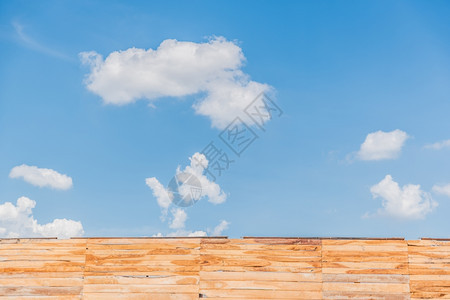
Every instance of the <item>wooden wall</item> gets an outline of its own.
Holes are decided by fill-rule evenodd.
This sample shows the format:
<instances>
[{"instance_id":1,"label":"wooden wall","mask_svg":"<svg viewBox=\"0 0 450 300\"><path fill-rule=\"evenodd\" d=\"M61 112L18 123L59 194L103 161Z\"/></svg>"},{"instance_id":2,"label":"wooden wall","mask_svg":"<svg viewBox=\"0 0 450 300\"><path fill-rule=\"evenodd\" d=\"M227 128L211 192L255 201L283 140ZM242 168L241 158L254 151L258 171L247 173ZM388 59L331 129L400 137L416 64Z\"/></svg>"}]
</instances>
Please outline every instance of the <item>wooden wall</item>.
<instances>
[{"instance_id":1,"label":"wooden wall","mask_svg":"<svg viewBox=\"0 0 450 300\"><path fill-rule=\"evenodd\" d=\"M202 299L230 299L450 299L450 241L425 239L410 241L399 239L321 239L299 238L248 238L238 239L216 238L78 238L68 240L46 239L0 239L0 297L7 299Z\"/></svg>"}]
</instances>

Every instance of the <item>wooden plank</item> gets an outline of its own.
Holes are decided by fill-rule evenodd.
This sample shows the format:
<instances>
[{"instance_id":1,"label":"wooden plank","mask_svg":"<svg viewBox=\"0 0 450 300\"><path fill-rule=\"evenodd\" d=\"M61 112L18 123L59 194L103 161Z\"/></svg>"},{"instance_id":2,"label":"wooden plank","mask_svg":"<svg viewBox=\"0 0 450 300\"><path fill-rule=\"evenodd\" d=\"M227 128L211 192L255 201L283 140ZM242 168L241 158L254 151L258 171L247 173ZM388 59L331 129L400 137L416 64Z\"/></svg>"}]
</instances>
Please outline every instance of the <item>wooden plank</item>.
<instances>
[{"instance_id":1,"label":"wooden plank","mask_svg":"<svg viewBox=\"0 0 450 300\"><path fill-rule=\"evenodd\" d=\"M75 278L63 278L65 277L57 278L34 278L30 277L20 278L8 277L10 278L0 278L0 286L22 287L27 286L35 286L58 287L82 286L83 286L83 277Z\"/></svg>"},{"instance_id":2,"label":"wooden plank","mask_svg":"<svg viewBox=\"0 0 450 300\"><path fill-rule=\"evenodd\" d=\"M382 293L371 293L357 292L327 291L323 291L323 299L360 299L383 300L409 300L410 298L409 294L404 294Z\"/></svg>"},{"instance_id":3,"label":"wooden plank","mask_svg":"<svg viewBox=\"0 0 450 300\"><path fill-rule=\"evenodd\" d=\"M323 291L332 291L355 292L369 292L396 293L409 293L409 284L382 283L362 283L354 284L356 283L338 282L340 283L332 282L323 282Z\"/></svg>"},{"instance_id":4,"label":"wooden plank","mask_svg":"<svg viewBox=\"0 0 450 300\"><path fill-rule=\"evenodd\" d=\"M32 287L10 286L0 286L0 296L56 296L63 295L61 296L68 295L80 295L82 290L82 286L60 287L37 287L39 286Z\"/></svg>"},{"instance_id":5,"label":"wooden plank","mask_svg":"<svg viewBox=\"0 0 450 300\"><path fill-rule=\"evenodd\" d=\"M450 275L425 275L419 274L421 275L410 275L410 280L411 282L416 281L428 281L443 280L450 281Z\"/></svg>"},{"instance_id":6,"label":"wooden plank","mask_svg":"<svg viewBox=\"0 0 450 300\"><path fill-rule=\"evenodd\" d=\"M276 244L233 244L225 243L223 244L202 244L200 249L207 249L238 250L279 250L302 251L309 251L313 252L322 250L320 245L290 245L280 244L282 245Z\"/></svg>"},{"instance_id":7,"label":"wooden plank","mask_svg":"<svg viewBox=\"0 0 450 300\"><path fill-rule=\"evenodd\" d=\"M270 245L321 245L322 241L319 239L297 238L245 238L243 239L232 239L228 240L232 243L247 244L254 244L263 245L261 244ZM201 244L205 243L204 239Z\"/></svg>"},{"instance_id":8,"label":"wooden plank","mask_svg":"<svg viewBox=\"0 0 450 300\"><path fill-rule=\"evenodd\" d=\"M202 294L203 298L222 297L244 298L251 299L322 299L322 292L316 291L283 291L261 290L244 290L246 289L238 290L233 290L211 289L200 289L200 294Z\"/></svg>"},{"instance_id":9,"label":"wooden plank","mask_svg":"<svg viewBox=\"0 0 450 300\"><path fill-rule=\"evenodd\" d=\"M247 259L246 257L240 259L236 259L216 256L204 256L202 255L199 262L201 266L239 266L262 267L266 267L270 266L275 267L289 267L312 268L320 268L322 263L319 261L311 261L307 260L297 261L287 261L283 260L281 261L261 259L252 259L251 257Z\"/></svg>"},{"instance_id":10,"label":"wooden plank","mask_svg":"<svg viewBox=\"0 0 450 300\"><path fill-rule=\"evenodd\" d=\"M107 262L120 264L123 260L126 263L139 262L156 263L166 261L194 261L199 264L199 255L151 255L133 254L125 253L127 254L102 255L98 255L86 254L86 261L90 263L107 263Z\"/></svg>"},{"instance_id":11,"label":"wooden plank","mask_svg":"<svg viewBox=\"0 0 450 300\"><path fill-rule=\"evenodd\" d=\"M304 282L300 283L296 282L292 282L272 281L274 280L266 281L257 281L253 280L239 281L226 280L228 281L200 281L200 290L214 289L225 290L235 289L264 290L296 291L322 291L322 283L318 282Z\"/></svg>"},{"instance_id":12,"label":"wooden plank","mask_svg":"<svg viewBox=\"0 0 450 300\"><path fill-rule=\"evenodd\" d=\"M238 272L212 272L200 271L200 277L202 281L228 280L232 280L236 281L239 280L243 281L252 280L272 281L295 282L321 282L322 278L322 273L302 273L280 272L254 272L250 271Z\"/></svg>"},{"instance_id":13,"label":"wooden plank","mask_svg":"<svg viewBox=\"0 0 450 300\"><path fill-rule=\"evenodd\" d=\"M322 277L323 282L343 282L366 283L409 283L410 279L409 280L409 275L401 275L393 274L389 275L381 274L323 274Z\"/></svg>"},{"instance_id":14,"label":"wooden plank","mask_svg":"<svg viewBox=\"0 0 450 300\"><path fill-rule=\"evenodd\" d=\"M83 272L45 272L39 271L37 272L1 272L0 275L0 279L9 278L82 278L83 274Z\"/></svg>"},{"instance_id":15,"label":"wooden plank","mask_svg":"<svg viewBox=\"0 0 450 300\"><path fill-rule=\"evenodd\" d=\"M262 256L281 257L304 258L321 258L321 251L312 251L290 250L251 250L229 249L201 249L200 252L201 255L207 255L230 256Z\"/></svg>"},{"instance_id":16,"label":"wooden plank","mask_svg":"<svg viewBox=\"0 0 450 300\"><path fill-rule=\"evenodd\" d=\"M98 266L92 265L85 265L85 272L104 272L108 273L115 272L155 272L159 271L178 272L200 272L200 265L181 266L169 265L171 266L164 265L166 266L155 266L146 264L148 265L141 265L137 266L133 265L102 265Z\"/></svg>"},{"instance_id":17,"label":"wooden plank","mask_svg":"<svg viewBox=\"0 0 450 300\"><path fill-rule=\"evenodd\" d=\"M193 243L185 243L175 244L170 244L88 244L87 246L88 250L101 250L112 249L135 250L148 250L159 249L157 250L164 249L195 249L200 250L200 245Z\"/></svg>"},{"instance_id":18,"label":"wooden plank","mask_svg":"<svg viewBox=\"0 0 450 300\"><path fill-rule=\"evenodd\" d=\"M83 299L90 300L109 300L113 299L140 300L144 299L159 300L198 300L198 293L194 294L177 294L175 293L171 294L163 293L165 294L149 293L134 293L130 294L110 293L83 293Z\"/></svg>"},{"instance_id":19,"label":"wooden plank","mask_svg":"<svg viewBox=\"0 0 450 300\"><path fill-rule=\"evenodd\" d=\"M436 292L411 292L411 299L450 299L450 294L446 293Z\"/></svg>"},{"instance_id":20,"label":"wooden plank","mask_svg":"<svg viewBox=\"0 0 450 300\"><path fill-rule=\"evenodd\" d=\"M197 285L199 282L199 276L191 276L169 275L154 276L142 275L117 275L115 276L87 276L84 280L84 285L93 284L107 284L128 285L132 284L137 285L142 285L146 284L151 285Z\"/></svg>"},{"instance_id":21,"label":"wooden plank","mask_svg":"<svg viewBox=\"0 0 450 300\"><path fill-rule=\"evenodd\" d=\"M56 255L84 255L86 251L85 247L76 247L65 249L52 248L44 249L13 249L15 250L7 249L3 249L0 245L0 257L6 256L10 257L11 256L33 256Z\"/></svg>"},{"instance_id":22,"label":"wooden plank","mask_svg":"<svg viewBox=\"0 0 450 300\"><path fill-rule=\"evenodd\" d=\"M164 249L160 248L156 248L152 249L89 249L85 252L89 255L96 255L94 256L101 255L99 256L106 255L152 255L156 256L161 255L199 255L200 253L199 249L192 249L172 248L168 248Z\"/></svg>"},{"instance_id":23,"label":"wooden plank","mask_svg":"<svg viewBox=\"0 0 450 300\"><path fill-rule=\"evenodd\" d=\"M411 274L407 268L399 269L374 269L352 268L354 269L346 268L325 268L325 266L322 270L323 275L324 274L383 274L387 275L392 274L407 275Z\"/></svg>"},{"instance_id":24,"label":"wooden plank","mask_svg":"<svg viewBox=\"0 0 450 300\"><path fill-rule=\"evenodd\" d=\"M198 295L198 284L190 285L163 285L157 284L153 285L149 284L137 285L131 285L103 284L86 284L83 289L83 293L128 293L151 293L151 294L155 293L159 294L164 293L172 294L173 293L182 294L189 293Z\"/></svg>"},{"instance_id":25,"label":"wooden plank","mask_svg":"<svg viewBox=\"0 0 450 300\"><path fill-rule=\"evenodd\" d=\"M408 263L388 262L332 262L328 262L324 261L322 264L323 269L324 268L334 268L357 269L408 269Z\"/></svg>"},{"instance_id":26,"label":"wooden plank","mask_svg":"<svg viewBox=\"0 0 450 300\"><path fill-rule=\"evenodd\" d=\"M156 238L148 237L134 238L123 237L119 238L89 238L86 240L88 244L141 244L145 243L152 244L169 244L190 243L194 243L199 244L203 238L199 237L191 237L161 238ZM220 239L211 239L214 240L222 240ZM226 240L228 239L223 239Z\"/></svg>"},{"instance_id":27,"label":"wooden plank","mask_svg":"<svg viewBox=\"0 0 450 300\"><path fill-rule=\"evenodd\" d=\"M201 271L207 271L211 272L213 271L228 272L232 271L237 272L251 271L256 272L281 272L304 273L321 273L321 268L294 267L268 266L264 266L260 267L256 266L225 266L209 265L201 266ZM397 270L400 271L402 270Z\"/></svg>"},{"instance_id":28,"label":"wooden plank","mask_svg":"<svg viewBox=\"0 0 450 300\"><path fill-rule=\"evenodd\" d=\"M407 247L408 246L399 244L395 245L366 245L351 244L347 245L323 245L323 246L322 250L327 251L362 251L360 252L368 251L372 252L376 251L385 252L396 251L405 252L407 251Z\"/></svg>"},{"instance_id":29,"label":"wooden plank","mask_svg":"<svg viewBox=\"0 0 450 300\"><path fill-rule=\"evenodd\" d=\"M364 245L383 246L387 246L391 245L396 246L401 246L405 247L407 246L407 242L403 240L388 240L372 239L368 240L360 239L355 240L351 239L325 239L323 240L322 241L322 246L325 247L333 245Z\"/></svg>"}]
</instances>

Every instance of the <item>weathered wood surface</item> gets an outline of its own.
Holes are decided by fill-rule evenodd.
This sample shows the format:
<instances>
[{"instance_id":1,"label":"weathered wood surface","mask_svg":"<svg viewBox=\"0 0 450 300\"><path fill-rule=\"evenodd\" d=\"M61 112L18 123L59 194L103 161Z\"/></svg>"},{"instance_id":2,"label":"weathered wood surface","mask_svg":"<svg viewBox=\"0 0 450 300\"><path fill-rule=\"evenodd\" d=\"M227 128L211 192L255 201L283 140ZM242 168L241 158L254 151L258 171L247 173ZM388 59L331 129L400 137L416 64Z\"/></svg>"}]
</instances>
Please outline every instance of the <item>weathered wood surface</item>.
<instances>
[{"instance_id":1,"label":"weathered wood surface","mask_svg":"<svg viewBox=\"0 0 450 300\"><path fill-rule=\"evenodd\" d=\"M11 299L194 299L204 298L225 300L230 299L450 299L450 241L425 239L410 241L399 239L244 238L240 239L208 238L77 238L68 240L46 239L0 239L0 298Z\"/></svg>"}]
</instances>

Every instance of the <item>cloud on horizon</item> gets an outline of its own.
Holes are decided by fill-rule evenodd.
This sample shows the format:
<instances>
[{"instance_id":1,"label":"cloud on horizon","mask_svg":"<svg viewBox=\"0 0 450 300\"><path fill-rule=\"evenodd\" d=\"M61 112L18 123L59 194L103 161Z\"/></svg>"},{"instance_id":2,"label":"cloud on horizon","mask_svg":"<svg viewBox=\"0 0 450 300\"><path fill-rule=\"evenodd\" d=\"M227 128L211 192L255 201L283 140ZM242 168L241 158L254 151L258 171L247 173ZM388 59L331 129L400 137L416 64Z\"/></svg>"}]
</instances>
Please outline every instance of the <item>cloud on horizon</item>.
<instances>
[{"instance_id":1,"label":"cloud on horizon","mask_svg":"<svg viewBox=\"0 0 450 300\"><path fill-rule=\"evenodd\" d=\"M21 197L17 199L16 205L10 202L5 203L0 205L0 237L13 238L19 237L23 238L30 237L56 237L66 239L72 237L78 237L83 235L84 231L81 223L82 222L64 219L55 219L51 222L46 224L40 224L34 219L32 211L37 202L26 197Z\"/></svg>"}]
</instances>

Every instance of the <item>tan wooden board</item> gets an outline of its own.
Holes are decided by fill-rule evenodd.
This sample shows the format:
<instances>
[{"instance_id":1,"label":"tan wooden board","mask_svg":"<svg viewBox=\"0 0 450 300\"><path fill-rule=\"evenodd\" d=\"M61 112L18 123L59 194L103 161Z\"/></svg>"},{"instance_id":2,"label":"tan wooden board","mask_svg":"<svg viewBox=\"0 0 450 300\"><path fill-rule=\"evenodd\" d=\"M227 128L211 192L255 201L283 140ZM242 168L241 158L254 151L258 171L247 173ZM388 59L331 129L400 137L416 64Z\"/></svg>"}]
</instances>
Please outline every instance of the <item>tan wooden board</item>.
<instances>
[{"instance_id":1,"label":"tan wooden board","mask_svg":"<svg viewBox=\"0 0 450 300\"><path fill-rule=\"evenodd\" d=\"M410 300L410 294L404 294L382 293L384 292L378 293L357 292L327 291L323 291L323 299L353 299L364 300L368 299L375 300Z\"/></svg>"},{"instance_id":2,"label":"tan wooden board","mask_svg":"<svg viewBox=\"0 0 450 300\"><path fill-rule=\"evenodd\" d=\"M207 289L200 289L199 293L204 295L204 298L219 297L230 297L252 299L321 299L322 295L322 291L284 291L262 290L243 289L239 290Z\"/></svg>"},{"instance_id":3,"label":"tan wooden board","mask_svg":"<svg viewBox=\"0 0 450 300\"><path fill-rule=\"evenodd\" d=\"M369 292L396 293L409 293L409 284L390 283L386 284L387 283L362 283L354 284L356 283L338 282L339 283L333 282L323 282L323 291L333 291L356 292Z\"/></svg>"},{"instance_id":4,"label":"tan wooden board","mask_svg":"<svg viewBox=\"0 0 450 300\"><path fill-rule=\"evenodd\" d=\"M343 282L366 283L403 283L408 284L410 280L409 275L404 275L392 274L388 275L384 274L322 274L322 282Z\"/></svg>"},{"instance_id":5,"label":"tan wooden board","mask_svg":"<svg viewBox=\"0 0 450 300\"><path fill-rule=\"evenodd\" d=\"M182 294L185 293L198 293L199 286L197 284L187 285L173 285L149 284L135 285L129 284L125 285L117 284L85 284L83 289L83 293L103 293L101 292L110 293L169 293L167 294L178 293Z\"/></svg>"},{"instance_id":6,"label":"tan wooden board","mask_svg":"<svg viewBox=\"0 0 450 300\"><path fill-rule=\"evenodd\" d=\"M423 240L407 241L396 239L325 239L301 238L265 238L254 237L242 239L208 238L87 238L66 240L48 239L0 239L0 297L7 299L157 299L199 299L199 295L213 299L407 299L450 299L450 241Z\"/></svg>"},{"instance_id":7,"label":"tan wooden board","mask_svg":"<svg viewBox=\"0 0 450 300\"><path fill-rule=\"evenodd\" d=\"M139 285L146 285L144 284L153 285L198 285L200 280L199 276L192 276L170 275L153 276L143 275L126 275L104 276L98 276L92 275L90 276L86 276L84 280L84 284L107 284L128 285L132 284Z\"/></svg>"},{"instance_id":8,"label":"tan wooden board","mask_svg":"<svg viewBox=\"0 0 450 300\"><path fill-rule=\"evenodd\" d=\"M0 297L5 296L33 296L37 295L46 296L71 295L79 295L84 287L80 286L60 287L33 286L29 287L19 286L0 286Z\"/></svg>"},{"instance_id":9,"label":"tan wooden board","mask_svg":"<svg viewBox=\"0 0 450 300\"><path fill-rule=\"evenodd\" d=\"M318 282L291 282L275 281L271 280L265 281L248 280L244 281L233 281L229 280L225 281L203 281L203 279L200 283L200 290L209 289L214 289L227 290L234 289L269 290L292 291L322 291L322 283Z\"/></svg>"},{"instance_id":10,"label":"tan wooden board","mask_svg":"<svg viewBox=\"0 0 450 300\"><path fill-rule=\"evenodd\" d=\"M214 272L200 271L200 277L202 281L220 281L231 280L235 281L239 280L243 281L252 280L271 281L294 282L322 282L322 273L313 273L309 272L305 273L279 272L254 272L250 271L232 272L234 271L226 272Z\"/></svg>"},{"instance_id":11,"label":"tan wooden board","mask_svg":"<svg viewBox=\"0 0 450 300\"><path fill-rule=\"evenodd\" d=\"M198 293L192 294L169 294L165 293L161 294L154 293L148 294L150 293L134 293L130 294L120 293L83 293L83 299L90 300L111 300L115 299L122 300L120 299L133 300L140 300L144 299L159 300L194 300L198 299Z\"/></svg>"}]
</instances>

